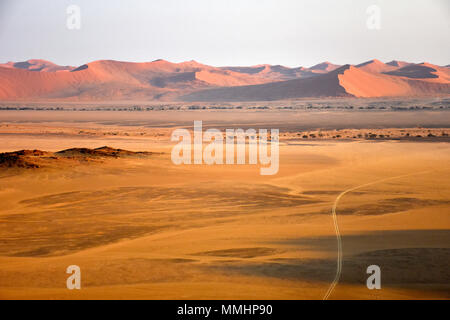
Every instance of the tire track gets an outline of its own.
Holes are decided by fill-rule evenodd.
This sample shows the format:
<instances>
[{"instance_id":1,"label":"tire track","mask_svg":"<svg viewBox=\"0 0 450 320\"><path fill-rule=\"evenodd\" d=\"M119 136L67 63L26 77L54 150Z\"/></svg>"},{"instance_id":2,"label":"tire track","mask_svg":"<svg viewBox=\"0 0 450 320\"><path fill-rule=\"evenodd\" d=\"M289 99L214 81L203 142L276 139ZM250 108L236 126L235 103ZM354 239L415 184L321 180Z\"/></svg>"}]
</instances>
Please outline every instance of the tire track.
<instances>
[{"instance_id":1,"label":"tire track","mask_svg":"<svg viewBox=\"0 0 450 320\"><path fill-rule=\"evenodd\" d=\"M346 194L355 190L363 188L372 185L391 180L416 175L432 172L430 170L409 174L407 174L386 178L367 183L350 188L340 193L335 200L331 211L335 230L337 241L338 252L337 255L337 268L335 277L333 281L330 285L328 289L323 298L324 301L328 299L338 283L340 279L342 271L342 259L343 255L342 248L342 241L338 223L337 218L336 210L339 200Z\"/></svg>"}]
</instances>

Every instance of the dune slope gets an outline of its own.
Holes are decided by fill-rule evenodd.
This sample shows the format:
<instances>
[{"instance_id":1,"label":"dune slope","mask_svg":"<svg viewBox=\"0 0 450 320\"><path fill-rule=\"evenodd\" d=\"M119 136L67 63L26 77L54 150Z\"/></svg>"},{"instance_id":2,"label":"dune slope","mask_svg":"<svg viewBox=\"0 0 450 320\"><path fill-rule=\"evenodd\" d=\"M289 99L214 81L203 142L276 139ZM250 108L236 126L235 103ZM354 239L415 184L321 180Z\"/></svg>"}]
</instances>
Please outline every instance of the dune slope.
<instances>
[{"instance_id":1,"label":"dune slope","mask_svg":"<svg viewBox=\"0 0 450 320\"><path fill-rule=\"evenodd\" d=\"M110 100L199 101L251 101L288 99L308 97L340 97L344 96L367 97L450 95L450 69L426 63L416 64L394 61L386 64L377 60L371 60L355 66L348 65L340 66L325 62L309 68L291 68L278 65L259 65L251 67L213 67L193 61L174 63L162 60L141 63L101 60L88 63L75 68L58 66L50 62L42 60L29 60L25 62L11 63L0 65L0 101L45 99L94 101Z\"/></svg>"},{"instance_id":2,"label":"dune slope","mask_svg":"<svg viewBox=\"0 0 450 320\"><path fill-rule=\"evenodd\" d=\"M381 73L367 72L357 67L346 65L328 73L307 79L298 79L260 85L213 89L192 93L182 98L188 101L248 101L252 100L257 101L298 98L305 97L337 97L341 96L368 97L376 97L415 96L437 94L450 94L450 83L445 81L441 82L436 82L425 79L411 79L403 76L401 77Z\"/></svg>"}]
</instances>

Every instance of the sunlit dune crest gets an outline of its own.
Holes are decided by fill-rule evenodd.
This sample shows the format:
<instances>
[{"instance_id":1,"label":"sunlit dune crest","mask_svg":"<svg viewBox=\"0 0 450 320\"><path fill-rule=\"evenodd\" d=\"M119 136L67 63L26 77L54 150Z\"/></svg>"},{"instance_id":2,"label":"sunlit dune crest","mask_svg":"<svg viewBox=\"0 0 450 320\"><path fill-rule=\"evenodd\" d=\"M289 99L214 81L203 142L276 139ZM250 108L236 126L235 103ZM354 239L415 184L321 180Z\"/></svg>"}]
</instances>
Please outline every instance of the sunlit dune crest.
<instances>
[{"instance_id":1,"label":"sunlit dune crest","mask_svg":"<svg viewBox=\"0 0 450 320\"><path fill-rule=\"evenodd\" d=\"M69 71L74 69L76 67L68 66L61 66L49 61L44 60L40 59L30 59L30 60L19 62L13 62L11 61L0 65L0 67L3 67L15 69L20 69L32 71L45 72L50 72Z\"/></svg>"},{"instance_id":2,"label":"sunlit dune crest","mask_svg":"<svg viewBox=\"0 0 450 320\"><path fill-rule=\"evenodd\" d=\"M17 63L9 62L0 66L0 100L56 99L71 100L125 100L142 99L158 101L174 101L178 100L199 101L243 100L248 101L287 99L306 97L336 97L345 96L366 97L446 95L450 93L450 70L446 67L441 67L427 63L414 64L396 61L385 63L375 59L351 67L324 62L308 68L304 67L291 68L279 65L259 65L247 67L214 67L202 64L193 60L179 63L173 63L161 59L150 62L139 63L108 60L98 60L76 67L63 67L44 60L31 60Z\"/></svg>"}]
</instances>

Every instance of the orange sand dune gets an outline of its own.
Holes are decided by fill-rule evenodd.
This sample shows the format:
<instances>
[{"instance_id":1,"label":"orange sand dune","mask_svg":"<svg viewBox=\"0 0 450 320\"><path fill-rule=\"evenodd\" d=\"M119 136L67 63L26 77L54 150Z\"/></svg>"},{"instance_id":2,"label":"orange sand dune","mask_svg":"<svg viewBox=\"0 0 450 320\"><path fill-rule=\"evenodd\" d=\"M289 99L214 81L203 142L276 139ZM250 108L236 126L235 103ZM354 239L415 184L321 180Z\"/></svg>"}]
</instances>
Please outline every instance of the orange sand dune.
<instances>
[{"instance_id":1,"label":"orange sand dune","mask_svg":"<svg viewBox=\"0 0 450 320\"><path fill-rule=\"evenodd\" d=\"M145 63L136 63L107 60L101 60L89 63L67 72L62 73L34 72L27 70L8 67L0 67L0 99L59 98L73 98L87 100L110 99L118 98L131 99L138 97L151 98L156 100L172 93L176 90L178 94L191 90L202 89L213 86L245 85L262 83L268 81L262 78L203 65L193 61L181 63L172 63L162 60Z\"/></svg>"},{"instance_id":2,"label":"orange sand dune","mask_svg":"<svg viewBox=\"0 0 450 320\"><path fill-rule=\"evenodd\" d=\"M366 72L354 67L349 66L339 78L340 84L345 88L347 93L357 97L371 97L394 96L408 96L427 95L435 93L447 94L450 93L450 83L435 83L427 81L419 80L406 79L398 77L394 77L383 74L374 74Z\"/></svg>"},{"instance_id":3,"label":"orange sand dune","mask_svg":"<svg viewBox=\"0 0 450 320\"><path fill-rule=\"evenodd\" d=\"M335 70L341 66L339 65L333 64L327 61L320 63L309 68L310 71L316 73L326 73Z\"/></svg>"},{"instance_id":4,"label":"orange sand dune","mask_svg":"<svg viewBox=\"0 0 450 320\"><path fill-rule=\"evenodd\" d=\"M414 91L409 83L406 81L392 77L366 72L356 67L351 66L347 66L339 76L338 75L340 85L345 88L346 92L357 97L370 97L393 96L399 96L414 95Z\"/></svg>"},{"instance_id":5,"label":"orange sand dune","mask_svg":"<svg viewBox=\"0 0 450 320\"><path fill-rule=\"evenodd\" d=\"M344 96L367 97L445 95L450 93L450 69L426 63L416 64L394 61L386 64L376 60L370 60L355 67L348 65L342 67L326 62L307 68L290 68L278 65L262 65L250 67L228 67L218 68L192 61L173 63L163 60L140 63L105 60L94 61L69 70L43 60L31 60L21 63L8 63L0 66L0 100L60 99L65 100L153 100L172 101L183 99L190 101L217 101L228 100L237 101L274 100L307 97L335 97Z\"/></svg>"},{"instance_id":6,"label":"orange sand dune","mask_svg":"<svg viewBox=\"0 0 450 320\"><path fill-rule=\"evenodd\" d=\"M236 72L248 74L258 75L265 78L273 80L289 80L314 76L321 74L327 73L336 69L340 67L340 65L333 64L327 61L325 61L309 68L303 67L299 67L291 68L280 65L272 65L264 64L247 67L246 66L236 67L222 67L221 69L234 71Z\"/></svg>"},{"instance_id":7,"label":"orange sand dune","mask_svg":"<svg viewBox=\"0 0 450 320\"><path fill-rule=\"evenodd\" d=\"M409 78L414 79L426 79L434 82L447 83L450 81L450 70L446 67L442 67L428 63L424 62L424 63L408 65L394 71L386 72L387 74L397 76Z\"/></svg>"},{"instance_id":8,"label":"orange sand dune","mask_svg":"<svg viewBox=\"0 0 450 320\"><path fill-rule=\"evenodd\" d=\"M0 64L0 67L13 68L18 69L22 69L31 71L48 72L69 71L74 69L76 67L68 66L62 66L55 64L52 62L40 59L31 59L26 61L20 62L11 62Z\"/></svg>"},{"instance_id":9,"label":"orange sand dune","mask_svg":"<svg viewBox=\"0 0 450 320\"><path fill-rule=\"evenodd\" d=\"M416 96L438 94L444 95L450 93L450 82L437 83L426 79L411 79L404 77L395 76L379 73L367 72L357 67L346 65L328 73L307 79L298 79L260 85L213 89L192 93L183 98L189 101L212 101L216 100L221 101L246 101L271 100L308 97L330 97L343 96L366 97L375 97Z\"/></svg>"},{"instance_id":10,"label":"orange sand dune","mask_svg":"<svg viewBox=\"0 0 450 320\"><path fill-rule=\"evenodd\" d=\"M414 64L412 63L407 62L403 61L393 60L392 61L385 63L388 65L399 68L402 68L409 65Z\"/></svg>"},{"instance_id":11,"label":"orange sand dune","mask_svg":"<svg viewBox=\"0 0 450 320\"><path fill-rule=\"evenodd\" d=\"M397 67L387 64L384 63L376 59L372 59L374 60L367 61L358 65L355 66L360 69L368 72L377 73L385 72L394 70L399 67Z\"/></svg>"},{"instance_id":12,"label":"orange sand dune","mask_svg":"<svg viewBox=\"0 0 450 320\"><path fill-rule=\"evenodd\" d=\"M318 73L314 71L304 67L299 67L291 68L280 65L271 65L265 64L263 65L259 65L247 67L223 67L220 69L233 71L244 74L257 75L263 78L275 81L285 80L289 80L299 78L311 77Z\"/></svg>"},{"instance_id":13,"label":"orange sand dune","mask_svg":"<svg viewBox=\"0 0 450 320\"><path fill-rule=\"evenodd\" d=\"M350 96L339 83L337 76L336 70L325 74L303 79L297 79L250 86L243 86L205 90L186 95L182 99L189 101L252 101L277 100L304 97L331 96Z\"/></svg>"}]
</instances>

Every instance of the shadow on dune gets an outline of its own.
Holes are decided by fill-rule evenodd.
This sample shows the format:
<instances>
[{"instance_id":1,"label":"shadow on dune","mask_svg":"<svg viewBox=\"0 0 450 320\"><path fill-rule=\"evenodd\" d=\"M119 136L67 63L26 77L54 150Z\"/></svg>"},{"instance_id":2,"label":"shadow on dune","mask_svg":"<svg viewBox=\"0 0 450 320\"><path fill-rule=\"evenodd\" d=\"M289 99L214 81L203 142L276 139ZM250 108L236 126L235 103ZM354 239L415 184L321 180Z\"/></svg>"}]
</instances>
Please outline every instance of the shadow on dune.
<instances>
[{"instance_id":1,"label":"shadow on dune","mask_svg":"<svg viewBox=\"0 0 450 320\"><path fill-rule=\"evenodd\" d=\"M387 248L434 247L448 246L450 243L450 229L442 229L440 230L432 229L430 230L387 230L373 231L365 233L345 235L341 235L343 247L344 256L349 255L353 255L364 252ZM299 246L303 249L318 251L324 251L335 252L337 248L336 236L330 235L331 236L309 237L305 237L294 239L290 239L277 242L277 244L295 246Z\"/></svg>"},{"instance_id":2,"label":"shadow on dune","mask_svg":"<svg viewBox=\"0 0 450 320\"><path fill-rule=\"evenodd\" d=\"M224 223L237 216L257 214L264 210L283 208L291 208L319 203L319 199L311 199L300 194L292 194L292 189L265 185L241 185L237 187L233 184L216 186L212 184L195 186L146 186L72 191L44 195L21 200L17 211L12 214L4 215L0 228L1 239L0 244L0 255L29 257L61 255L127 239L132 239L168 230L179 230L219 223ZM65 151L72 155L73 150Z\"/></svg>"},{"instance_id":3,"label":"shadow on dune","mask_svg":"<svg viewBox=\"0 0 450 320\"><path fill-rule=\"evenodd\" d=\"M366 234L343 236L344 255L343 269L339 283L359 284L364 286L369 275L365 272L369 265L378 265L381 270L382 287L403 288L432 291L441 291L446 298L450 297L450 272L448 267L450 263L450 248L442 247L450 243L450 230L391 230L393 231L374 232ZM268 256L264 261L248 259L237 259L230 261L219 261L205 267L220 273L301 281L322 282L331 283L336 273L336 257L320 259L276 258ZM336 248L336 238L324 237L295 239L275 243L278 245L283 244L292 245L314 250L328 251Z\"/></svg>"}]
</instances>

